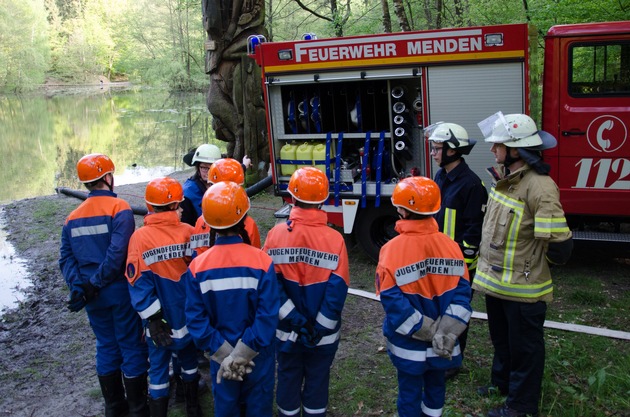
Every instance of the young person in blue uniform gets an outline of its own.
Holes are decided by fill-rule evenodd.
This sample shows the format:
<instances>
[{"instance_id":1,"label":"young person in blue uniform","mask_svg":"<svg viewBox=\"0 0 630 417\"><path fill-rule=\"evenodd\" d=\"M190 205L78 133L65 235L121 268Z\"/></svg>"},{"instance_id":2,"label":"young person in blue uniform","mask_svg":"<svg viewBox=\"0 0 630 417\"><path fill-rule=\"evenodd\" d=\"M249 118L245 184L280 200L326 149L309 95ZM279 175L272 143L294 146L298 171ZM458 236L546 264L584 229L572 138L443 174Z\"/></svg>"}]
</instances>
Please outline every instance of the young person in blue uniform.
<instances>
[{"instance_id":1,"label":"young person in blue uniform","mask_svg":"<svg viewBox=\"0 0 630 417\"><path fill-rule=\"evenodd\" d=\"M441 417L445 401L445 369L460 366L462 358L457 338L464 331L472 313L470 302L470 285L464 259L457 243L439 231L433 215L440 210L440 193L437 184L429 178L417 176L406 178L395 185L391 200L400 218L394 226L399 235L387 242L381 249L376 270L376 291L380 297L385 313L383 332L387 340L387 350L398 376L398 394L397 405L399 417Z\"/></svg>"},{"instance_id":2,"label":"young person in blue uniform","mask_svg":"<svg viewBox=\"0 0 630 417\"><path fill-rule=\"evenodd\" d=\"M281 299L280 322L276 335L278 342L278 373L277 402L279 416L324 417L327 411L330 370L339 344L342 313L349 285L349 267L346 246L342 235L327 225L327 214L319 207L329 198L329 183L325 173L313 167L303 167L294 172L289 181L288 190L293 199L294 205L286 223L279 224L269 231L263 248L272 258L279 278Z\"/></svg>"},{"instance_id":3,"label":"young person in blue uniform","mask_svg":"<svg viewBox=\"0 0 630 417\"><path fill-rule=\"evenodd\" d=\"M96 339L96 369L105 403L105 417L117 417L129 414L136 417L149 415L146 401L148 360L146 344L142 341L142 323L132 307L124 274L124 268L128 244L135 227L133 213L128 203L118 198L113 191L114 183L113 175L115 168L110 158L102 154L88 154L77 162L78 179L85 185L89 192L88 198L69 215L62 229L61 246L59 264L63 275L70 290L69 309L75 313L85 308Z\"/></svg>"},{"instance_id":4,"label":"young person in blue uniform","mask_svg":"<svg viewBox=\"0 0 630 417\"><path fill-rule=\"evenodd\" d=\"M213 184L223 181L231 181L243 186L245 179L243 165L234 159L230 158L222 158L213 163L208 174L208 183ZM191 238L191 248L197 256L205 251L214 244L216 237L216 231L212 231L210 227L205 221L202 214L197 220L193 236ZM245 242L257 248L261 248L260 234L255 220L247 214L244 219L244 234L241 236Z\"/></svg>"},{"instance_id":5,"label":"young person in blue uniform","mask_svg":"<svg viewBox=\"0 0 630 417\"><path fill-rule=\"evenodd\" d=\"M149 379L150 409L152 417L163 417L167 415L169 395L169 363L174 352L177 356L184 387L187 417L201 417L201 410L198 399L198 382L200 378L197 367L197 355L195 346L186 326L185 310L186 290L183 276L191 259L190 240L193 227L180 221L179 204L184 199L182 186L173 178L165 177L151 180L146 187L145 198L149 211L144 220L144 226L135 231L130 240L126 271L133 306L145 323L150 362Z\"/></svg>"},{"instance_id":6,"label":"young person in blue uniform","mask_svg":"<svg viewBox=\"0 0 630 417\"><path fill-rule=\"evenodd\" d=\"M271 417L273 412L273 395L275 364L275 354L274 337L277 326L280 303L277 278L271 258L261 250L243 242L244 220L250 206L249 198L241 186L233 182L218 182L210 187L203 197L202 207L204 220L218 234L215 244L193 260L184 279L187 290L186 311L187 327L198 348L211 354L210 369L213 380L214 417Z\"/></svg>"}]
</instances>

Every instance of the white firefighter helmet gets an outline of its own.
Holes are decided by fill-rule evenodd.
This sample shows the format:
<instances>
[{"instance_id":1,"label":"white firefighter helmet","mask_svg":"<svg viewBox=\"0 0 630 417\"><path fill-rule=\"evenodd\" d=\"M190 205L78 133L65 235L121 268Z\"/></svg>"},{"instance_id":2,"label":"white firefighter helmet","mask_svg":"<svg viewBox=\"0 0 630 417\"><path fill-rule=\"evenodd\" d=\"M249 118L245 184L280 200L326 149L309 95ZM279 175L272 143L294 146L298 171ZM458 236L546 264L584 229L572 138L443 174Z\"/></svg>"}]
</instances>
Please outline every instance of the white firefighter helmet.
<instances>
[{"instance_id":1,"label":"white firefighter helmet","mask_svg":"<svg viewBox=\"0 0 630 417\"><path fill-rule=\"evenodd\" d=\"M467 131L460 125L453 123L438 122L429 126L425 130L425 135L427 135L427 140L439 143L442 143L450 148L455 150L464 155L468 155L476 143L475 139L469 139Z\"/></svg>"},{"instance_id":2,"label":"white firefighter helmet","mask_svg":"<svg viewBox=\"0 0 630 417\"><path fill-rule=\"evenodd\" d=\"M208 163L210 164L221 158L221 154L220 150L217 146L209 144L201 144L196 150L191 161L194 166L197 162L202 163Z\"/></svg>"},{"instance_id":3,"label":"white firefighter helmet","mask_svg":"<svg viewBox=\"0 0 630 417\"><path fill-rule=\"evenodd\" d=\"M557 145L556 139L550 134L537 128L535 123L530 116L523 114L513 114L503 115L501 111L482 121L478 124L485 138L486 142L503 144L508 147L521 148L527 148L533 150L543 150L552 148Z\"/></svg>"}]
</instances>

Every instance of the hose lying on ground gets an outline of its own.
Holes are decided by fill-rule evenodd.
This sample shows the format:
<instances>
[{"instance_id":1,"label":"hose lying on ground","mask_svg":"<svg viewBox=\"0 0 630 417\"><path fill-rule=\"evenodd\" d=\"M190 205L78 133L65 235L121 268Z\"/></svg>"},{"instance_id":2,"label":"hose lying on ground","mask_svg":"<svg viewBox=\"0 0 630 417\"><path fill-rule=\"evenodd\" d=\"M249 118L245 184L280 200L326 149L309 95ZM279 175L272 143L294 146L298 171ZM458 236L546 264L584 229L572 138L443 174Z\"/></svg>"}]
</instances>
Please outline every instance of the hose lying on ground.
<instances>
[{"instance_id":1,"label":"hose lying on ground","mask_svg":"<svg viewBox=\"0 0 630 417\"><path fill-rule=\"evenodd\" d=\"M273 177L269 176L247 188L246 192L249 197L251 197L261 192L267 188L272 185L272 178ZM54 190L58 193L77 198L84 200L88 197L88 193L83 191L74 190L66 187L58 187ZM134 214L139 215L146 215L148 211L146 206L136 206L132 205L131 207Z\"/></svg>"}]
</instances>

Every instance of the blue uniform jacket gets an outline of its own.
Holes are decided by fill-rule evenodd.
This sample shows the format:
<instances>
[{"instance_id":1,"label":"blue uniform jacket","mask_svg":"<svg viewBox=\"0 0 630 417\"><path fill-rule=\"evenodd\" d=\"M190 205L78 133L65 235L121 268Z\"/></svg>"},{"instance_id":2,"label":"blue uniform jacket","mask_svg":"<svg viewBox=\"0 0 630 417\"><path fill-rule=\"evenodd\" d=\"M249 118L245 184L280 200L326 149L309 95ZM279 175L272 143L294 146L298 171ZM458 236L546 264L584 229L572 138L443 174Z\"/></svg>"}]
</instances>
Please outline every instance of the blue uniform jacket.
<instances>
[{"instance_id":1,"label":"blue uniform jacket","mask_svg":"<svg viewBox=\"0 0 630 417\"><path fill-rule=\"evenodd\" d=\"M412 335L421 328L425 316L434 320L443 315L448 315L464 323L468 322L472 313L470 302L470 285L462 254L457 244L438 230L435 220L431 218L423 220L399 220L396 224L396 229L400 234L388 242L381 248L376 273L376 290L380 295L382 305L385 311L383 333L387 340L388 353L395 367L411 374L422 374L428 369L445 369L460 366L462 359L458 343L453 351L451 361L440 357L432 351L432 343L414 339Z\"/></svg>"},{"instance_id":2,"label":"blue uniform jacket","mask_svg":"<svg viewBox=\"0 0 630 417\"><path fill-rule=\"evenodd\" d=\"M183 184L184 197L190 201L195 210L196 215L195 219L202 215L201 204L204 193L205 195L206 188L201 181L201 180L196 177L191 177L185 181L184 186Z\"/></svg>"},{"instance_id":3,"label":"blue uniform jacket","mask_svg":"<svg viewBox=\"0 0 630 417\"><path fill-rule=\"evenodd\" d=\"M298 333L303 324L309 321L321 337L316 347L319 351L336 352L340 339L341 317L347 294L349 283L349 267L347 251L343 237L339 232L327 226L327 214L321 210L292 207L288 223L276 225L268 234L263 248L272 258L279 278L281 299L280 320L276 336L280 343L280 349L284 352L294 352L307 349L300 341Z\"/></svg>"},{"instance_id":4,"label":"blue uniform jacket","mask_svg":"<svg viewBox=\"0 0 630 417\"><path fill-rule=\"evenodd\" d=\"M128 203L121 199L117 198L115 193L105 190L95 190L90 192L87 199L69 215L62 230L59 266L71 292L79 284L89 282L97 288L103 288L115 281L124 281L124 267L127 254L128 241L135 228L135 224L132 211Z\"/></svg>"},{"instance_id":5,"label":"blue uniform jacket","mask_svg":"<svg viewBox=\"0 0 630 417\"><path fill-rule=\"evenodd\" d=\"M214 246L195 258L190 265L184 277L187 292L186 307L187 327L198 348L215 353L225 341L235 346L239 339L252 349L262 355L273 354L275 332L278 322L279 300L277 279L271 258L259 249L244 243L240 236L218 236Z\"/></svg>"},{"instance_id":6,"label":"blue uniform jacket","mask_svg":"<svg viewBox=\"0 0 630 417\"><path fill-rule=\"evenodd\" d=\"M462 158L460 163L448 173L442 168L435 174L435 181L440 188L442 201L440 210L435 216L440 230L461 245L479 248L484 215L483 208L487 202L488 194L481 180L469 167Z\"/></svg>"},{"instance_id":7,"label":"blue uniform jacket","mask_svg":"<svg viewBox=\"0 0 630 417\"><path fill-rule=\"evenodd\" d=\"M186 289L182 278L191 259L190 238L193 231L192 226L181 222L175 211L148 214L145 218L145 226L139 229L131 236L126 274L130 284L129 290L133 307L144 321L161 310L164 318L172 329L173 349L180 349L190 343L191 338L187 328L184 309L186 296ZM146 334L150 339L150 334L146 328Z\"/></svg>"}]
</instances>

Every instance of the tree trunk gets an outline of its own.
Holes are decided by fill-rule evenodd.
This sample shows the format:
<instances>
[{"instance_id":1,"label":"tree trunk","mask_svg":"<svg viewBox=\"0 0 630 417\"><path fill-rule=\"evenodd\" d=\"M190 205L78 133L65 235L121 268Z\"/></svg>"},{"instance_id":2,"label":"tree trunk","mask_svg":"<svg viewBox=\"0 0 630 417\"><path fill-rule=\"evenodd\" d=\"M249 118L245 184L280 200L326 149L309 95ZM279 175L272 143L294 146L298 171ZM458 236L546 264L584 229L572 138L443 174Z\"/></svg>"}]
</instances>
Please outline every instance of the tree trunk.
<instances>
[{"instance_id":1,"label":"tree trunk","mask_svg":"<svg viewBox=\"0 0 630 417\"><path fill-rule=\"evenodd\" d=\"M392 31L391 18L388 4L388 0L381 0L382 12L383 28L385 33L391 33Z\"/></svg>"},{"instance_id":2,"label":"tree trunk","mask_svg":"<svg viewBox=\"0 0 630 417\"><path fill-rule=\"evenodd\" d=\"M260 69L251 58L247 56L247 37L256 34L266 35L264 24L264 0L203 0L202 5L204 24L208 37L206 44L206 71L210 76L210 86L207 97L207 106L213 117L212 126L218 139L227 142L228 156L240 161L245 154L251 158L253 170L246 172L247 184L257 182L259 178L266 176L269 159L269 150L266 138L265 109L262 97L261 74Z\"/></svg>"},{"instance_id":3,"label":"tree trunk","mask_svg":"<svg viewBox=\"0 0 630 417\"><path fill-rule=\"evenodd\" d=\"M404 6L403 0L393 0L395 13L398 19L398 22L402 31L405 32L411 30Z\"/></svg>"}]
</instances>

